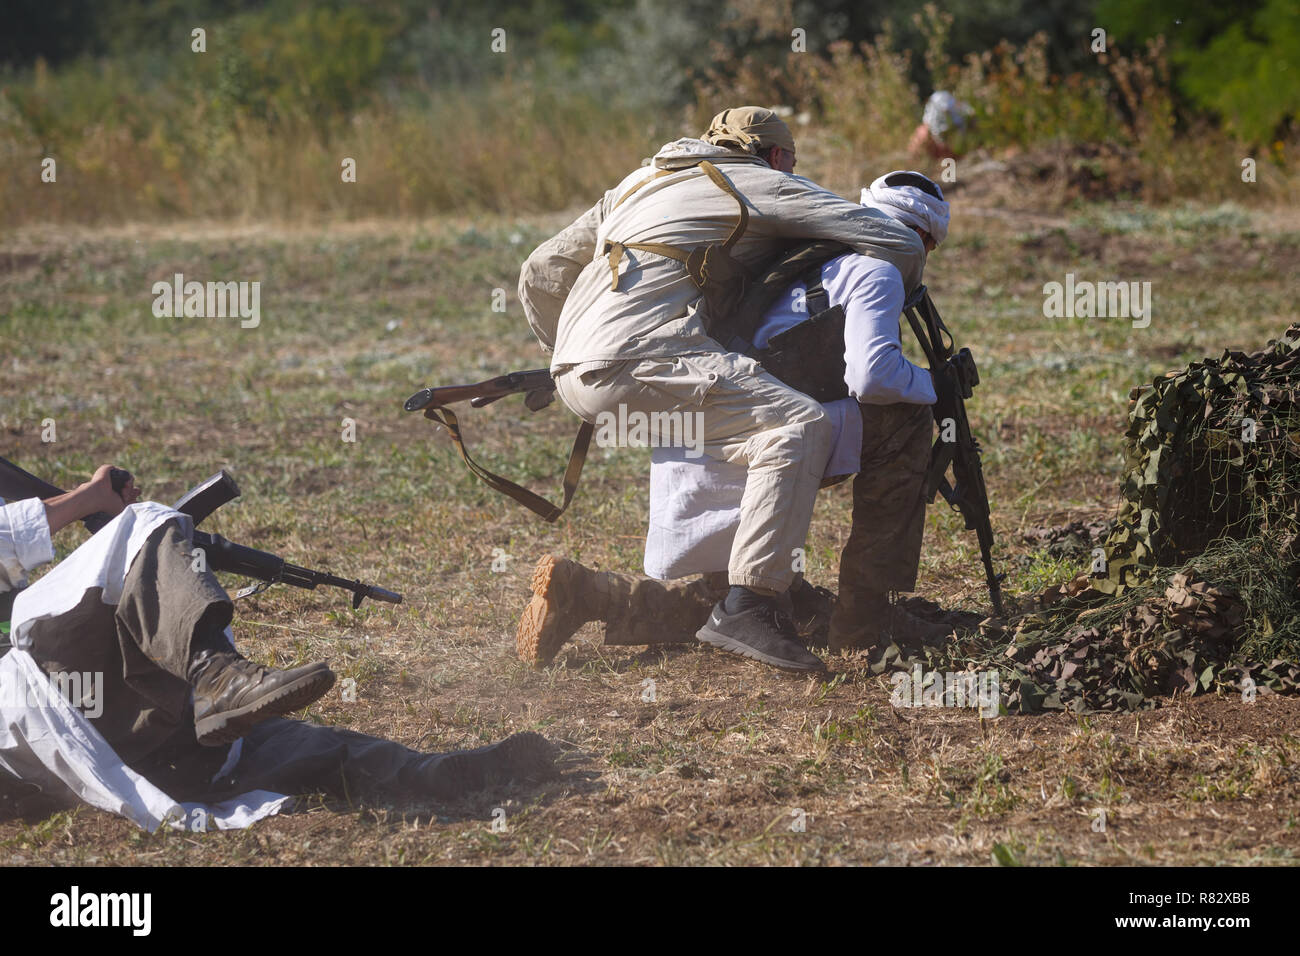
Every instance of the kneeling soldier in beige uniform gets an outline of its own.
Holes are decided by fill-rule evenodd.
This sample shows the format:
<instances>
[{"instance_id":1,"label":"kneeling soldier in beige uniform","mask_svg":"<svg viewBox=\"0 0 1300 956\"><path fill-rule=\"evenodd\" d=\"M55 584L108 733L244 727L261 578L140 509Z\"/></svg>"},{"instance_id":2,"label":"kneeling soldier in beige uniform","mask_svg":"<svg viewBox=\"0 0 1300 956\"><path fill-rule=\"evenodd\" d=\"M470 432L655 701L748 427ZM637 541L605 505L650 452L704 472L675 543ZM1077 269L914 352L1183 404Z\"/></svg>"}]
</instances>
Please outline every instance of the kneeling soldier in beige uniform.
<instances>
[{"instance_id":1,"label":"kneeling soldier in beige uniform","mask_svg":"<svg viewBox=\"0 0 1300 956\"><path fill-rule=\"evenodd\" d=\"M930 373L908 362L901 352L899 317L905 293L897 270L884 261L848 253L813 267L766 311L753 339L758 347L828 306L844 308L843 361L827 353L824 369L842 371L849 396L824 406L839 423L836 449L827 468L827 479L853 472L853 522L839 565L839 598L797 577L786 605L801 635L838 651L870 649L885 639L923 638L939 631L890 601L889 593L915 590L925 512L923 490L933 432L931 404L937 399ZM646 645L686 641L706 621L715 602L727 592L726 574L684 577L710 567L727 532L734 484L717 462L694 463L656 451L651 484L651 534L647 542L646 569L656 576L596 571L555 555L543 556L533 573L533 596L518 632L519 657L539 667L548 663L580 626L591 621L604 622L606 645ZM918 173L896 170L864 189L862 200L917 231L930 251L947 236L949 209L939 186Z\"/></svg>"},{"instance_id":2,"label":"kneeling soldier in beige uniform","mask_svg":"<svg viewBox=\"0 0 1300 956\"><path fill-rule=\"evenodd\" d=\"M754 360L726 350L712 337L729 302L725 277L741 268L753 270L800 240L827 239L893 264L908 292L920 284L926 248L918 234L878 210L854 204L794 174L794 141L787 126L769 110L748 107L719 113L702 140L685 139L663 146L650 165L635 171L590 210L528 257L520 279L520 295L537 337L554 352L551 369L559 397L588 423L603 414L645 416L652 430L667 412L696 415L702 431L702 452L715 460L743 464L748 472L727 570L729 589L697 633L698 640L790 671L822 671L822 662L803 647L783 604L796 575L791 558L804 544L817 491L831 450L831 428L821 404L763 371ZM539 641L544 624L530 604L520 625L520 644Z\"/></svg>"}]
</instances>

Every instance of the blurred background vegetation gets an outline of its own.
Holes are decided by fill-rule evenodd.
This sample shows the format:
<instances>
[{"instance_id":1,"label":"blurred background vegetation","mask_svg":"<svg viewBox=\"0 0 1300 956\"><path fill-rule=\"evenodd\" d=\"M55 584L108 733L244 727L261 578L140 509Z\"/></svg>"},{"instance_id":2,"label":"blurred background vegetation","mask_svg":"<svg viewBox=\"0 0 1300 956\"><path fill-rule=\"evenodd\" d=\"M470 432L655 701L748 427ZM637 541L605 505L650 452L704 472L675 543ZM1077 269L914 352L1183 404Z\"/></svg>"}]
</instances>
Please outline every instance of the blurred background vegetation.
<instances>
[{"instance_id":1,"label":"blurred background vegetation","mask_svg":"<svg viewBox=\"0 0 1300 956\"><path fill-rule=\"evenodd\" d=\"M0 53L0 222L111 222L199 217L305 220L556 209L591 201L669 138L698 134L716 109L745 102L787 108L800 146L801 172L845 189L901 163L928 94L949 88L974 108L975 121L958 145L970 157L1001 161L1027 151L1066 152L1105 143L1146 201L1185 197L1271 201L1293 198L1300 92L1300 6L1292 0L1258 0L1230 5L1203 0L953 0L939 7L916 0L598 0L298 2L287 0L163 0L115 4L94 0L7 0ZM1241 161L1257 160L1259 187L1242 193ZM41 160L57 161L57 188L40 183ZM357 183L341 184L342 158L356 160ZM1107 52L1092 51L1095 29L1107 30ZM206 52L192 52L193 29L204 29ZM492 51L497 29L504 30L505 52Z\"/></svg>"}]
</instances>

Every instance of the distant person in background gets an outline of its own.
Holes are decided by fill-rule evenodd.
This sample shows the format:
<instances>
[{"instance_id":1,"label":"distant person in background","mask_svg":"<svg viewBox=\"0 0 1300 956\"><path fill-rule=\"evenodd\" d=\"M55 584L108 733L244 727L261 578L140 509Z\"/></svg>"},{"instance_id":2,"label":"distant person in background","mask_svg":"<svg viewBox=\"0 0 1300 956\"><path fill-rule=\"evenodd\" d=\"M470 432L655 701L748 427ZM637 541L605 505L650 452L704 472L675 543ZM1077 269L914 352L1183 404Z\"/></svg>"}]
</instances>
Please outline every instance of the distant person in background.
<instances>
[{"instance_id":1,"label":"distant person in background","mask_svg":"<svg viewBox=\"0 0 1300 956\"><path fill-rule=\"evenodd\" d=\"M973 109L946 90L938 90L931 95L924 108L922 121L912 135L908 148L910 154L914 156L927 155L934 159L954 158L955 154L946 138L953 132L963 131L967 126Z\"/></svg>"}]
</instances>

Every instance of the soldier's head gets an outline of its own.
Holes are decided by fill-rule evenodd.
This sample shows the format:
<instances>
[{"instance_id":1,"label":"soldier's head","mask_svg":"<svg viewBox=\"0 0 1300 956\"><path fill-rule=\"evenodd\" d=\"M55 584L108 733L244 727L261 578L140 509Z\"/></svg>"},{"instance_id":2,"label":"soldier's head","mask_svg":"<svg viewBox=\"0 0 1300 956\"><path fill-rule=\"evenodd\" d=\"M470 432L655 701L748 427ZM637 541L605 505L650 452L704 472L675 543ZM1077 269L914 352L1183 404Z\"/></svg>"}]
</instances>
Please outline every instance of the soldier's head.
<instances>
[{"instance_id":1,"label":"soldier's head","mask_svg":"<svg viewBox=\"0 0 1300 956\"><path fill-rule=\"evenodd\" d=\"M785 173L792 173L795 166L795 147L792 134L786 123L772 110L759 107L748 106L724 110L715 116L702 139L712 144L742 150L760 158L772 168Z\"/></svg>"},{"instance_id":2,"label":"soldier's head","mask_svg":"<svg viewBox=\"0 0 1300 956\"><path fill-rule=\"evenodd\" d=\"M918 172L899 170L884 175L862 190L860 201L862 205L878 209L897 221L913 229L923 240L927 252L931 251L946 238L950 215L949 206L938 184Z\"/></svg>"}]
</instances>

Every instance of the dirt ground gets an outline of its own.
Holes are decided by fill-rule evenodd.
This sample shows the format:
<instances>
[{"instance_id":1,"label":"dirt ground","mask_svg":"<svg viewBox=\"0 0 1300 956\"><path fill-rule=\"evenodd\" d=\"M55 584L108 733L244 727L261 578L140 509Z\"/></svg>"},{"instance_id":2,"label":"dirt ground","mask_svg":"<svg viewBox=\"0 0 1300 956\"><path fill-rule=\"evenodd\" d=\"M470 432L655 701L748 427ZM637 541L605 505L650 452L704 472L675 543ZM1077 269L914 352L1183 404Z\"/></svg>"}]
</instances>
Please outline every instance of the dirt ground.
<instances>
[{"instance_id":1,"label":"dirt ground","mask_svg":"<svg viewBox=\"0 0 1300 956\"><path fill-rule=\"evenodd\" d=\"M778 687L743 664L691 649L615 662L572 662L556 677L523 675L457 698L456 707L486 709L507 729L536 726L566 743L560 779L432 810L414 806L351 808L309 800L304 811L262 822L244 833L146 835L124 820L85 809L3 827L8 862L50 864L560 863L697 864L1264 864L1293 862L1299 845L1296 803L1296 699L1262 698L1248 708L1228 700L1200 699L1134 715L1006 717L982 721L972 712L894 709L884 682L845 667L831 689L793 679ZM643 702L642 674L656 674L657 702ZM492 828L504 809L504 833Z\"/></svg>"}]
</instances>

